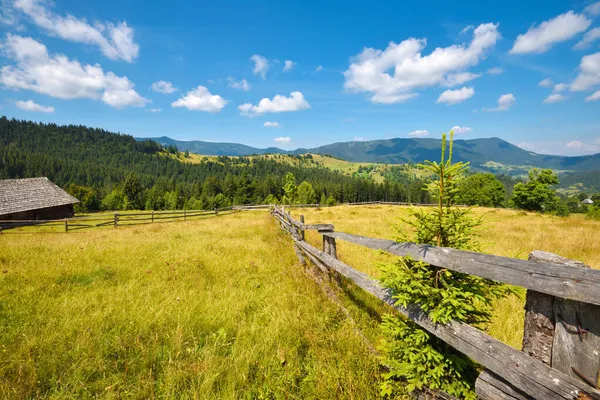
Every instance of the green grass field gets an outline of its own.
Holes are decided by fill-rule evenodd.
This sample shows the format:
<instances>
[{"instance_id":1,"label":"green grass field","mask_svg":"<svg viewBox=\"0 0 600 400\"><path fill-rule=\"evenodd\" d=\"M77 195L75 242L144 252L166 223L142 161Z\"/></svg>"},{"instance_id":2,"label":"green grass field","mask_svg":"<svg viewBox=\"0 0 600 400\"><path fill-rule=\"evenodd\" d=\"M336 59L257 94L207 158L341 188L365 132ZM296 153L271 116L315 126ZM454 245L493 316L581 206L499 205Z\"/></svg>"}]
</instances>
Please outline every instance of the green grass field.
<instances>
[{"instance_id":1,"label":"green grass field","mask_svg":"<svg viewBox=\"0 0 600 400\"><path fill-rule=\"evenodd\" d=\"M588 220L582 215L576 214L565 218L505 209L496 209L476 208L473 212L483 216L485 223L480 232L484 252L509 257L526 258L532 250L542 250L555 253L565 257L582 261L594 268L600 269L600 242L597 237L600 227L600 221ZM393 239L397 237L398 227L402 229L401 217L407 217L409 209L405 207L374 205L376 206L342 206L330 208L322 208L292 209L292 216L304 215L307 223L333 223L336 230L371 237ZM488 329L489 334L519 350L522 342L524 313L524 296L513 296L497 301L493 320ZM339 241L337 246L339 259L354 267L375 277L379 274L378 263L392 261L391 256L355 245ZM315 232L307 232L307 240L316 246L321 246L321 237Z\"/></svg>"},{"instance_id":2,"label":"green grass field","mask_svg":"<svg viewBox=\"0 0 600 400\"><path fill-rule=\"evenodd\" d=\"M0 235L0 399L38 398L66 399L79 398L181 398L248 399L271 398L307 399L314 398L373 398L378 391L379 365L363 339L336 304L331 303L299 265L289 238L278 229L267 212L239 213L203 220L54 234ZM363 312L365 332L376 331L376 324Z\"/></svg>"},{"instance_id":3,"label":"green grass field","mask_svg":"<svg viewBox=\"0 0 600 400\"><path fill-rule=\"evenodd\" d=\"M0 240L0 398L238 398L249 399L272 398L306 399L345 398L363 399L377 397L381 371L371 347L380 340L378 325L381 315L390 310L343 279L332 287L351 317L325 294L299 264L288 236L280 231L266 211L252 211L182 222L87 230L77 232L2 234ZM560 218L507 210L475 209L487 222L482 234L485 252L523 258L534 249L550 251L600 267L600 245L596 237L600 223L575 216ZM304 215L307 223L335 223L336 230L382 238L394 238L399 217L408 215L406 206L341 206L328 208L293 209L292 215ZM523 325L523 298L516 296L498 301L489 333L519 350ZM377 278L378 263L392 260L390 256L338 240L338 257L348 264ZM307 240L320 248L321 240L316 232L307 232Z\"/></svg>"}]
</instances>

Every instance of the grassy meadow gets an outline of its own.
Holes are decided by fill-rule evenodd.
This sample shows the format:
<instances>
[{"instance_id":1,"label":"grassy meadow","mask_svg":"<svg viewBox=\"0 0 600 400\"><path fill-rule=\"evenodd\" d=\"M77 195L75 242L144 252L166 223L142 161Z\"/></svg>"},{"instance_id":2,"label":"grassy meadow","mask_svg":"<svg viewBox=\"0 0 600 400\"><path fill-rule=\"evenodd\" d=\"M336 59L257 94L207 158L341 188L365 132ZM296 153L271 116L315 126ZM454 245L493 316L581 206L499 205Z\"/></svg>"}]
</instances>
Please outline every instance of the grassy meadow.
<instances>
[{"instance_id":1,"label":"grassy meadow","mask_svg":"<svg viewBox=\"0 0 600 400\"><path fill-rule=\"evenodd\" d=\"M474 208L474 213L482 215L485 222L480 231L483 252L507 257L526 258L532 250L542 250L555 253L565 257L582 261L593 268L600 269L600 242L597 237L600 230L600 221L587 220L583 215L576 214L565 218L505 209ZM393 239L398 236L398 229L405 229L399 218L408 216L409 209L405 207L376 205L372 206L344 206L325 208L291 209L292 216L304 215L306 223L333 223L336 230L371 237ZM493 321L487 331L493 336L517 349L521 349L524 313L524 296L512 296L497 302ZM337 244L338 257L348 264L375 277L379 274L378 263L393 261L391 256L339 240ZM307 234L307 240L317 247L321 246L321 236L310 230Z\"/></svg>"},{"instance_id":2,"label":"grassy meadow","mask_svg":"<svg viewBox=\"0 0 600 400\"><path fill-rule=\"evenodd\" d=\"M280 232L266 211L230 214L203 220L82 231L65 234L5 234L0 236L0 399L40 398L127 398L144 399L155 398L244 399L277 398L299 399L349 398L360 399L376 397L380 372L377 360L355 326L335 303L331 302L299 265L288 236ZM376 321L355 306L356 319L366 334L376 337Z\"/></svg>"}]
</instances>

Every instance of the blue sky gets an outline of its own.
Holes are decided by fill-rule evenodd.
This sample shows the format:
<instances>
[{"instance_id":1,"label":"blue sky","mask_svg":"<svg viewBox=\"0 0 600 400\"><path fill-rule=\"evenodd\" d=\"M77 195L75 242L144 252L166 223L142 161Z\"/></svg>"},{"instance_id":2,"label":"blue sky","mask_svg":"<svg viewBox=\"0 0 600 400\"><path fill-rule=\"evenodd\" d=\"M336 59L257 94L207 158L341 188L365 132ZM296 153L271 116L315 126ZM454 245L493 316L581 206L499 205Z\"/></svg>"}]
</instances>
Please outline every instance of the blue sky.
<instances>
[{"instance_id":1,"label":"blue sky","mask_svg":"<svg viewBox=\"0 0 600 400\"><path fill-rule=\"evenodd\" d=\"M472 1L368 2L344 1L197 2L179 1L77 1L1 0L0 29L0 113L12 117L50 122L89 125L138 136L169 136L176 139L237 142L259 147L311 147L341 141L382 139L397 137L437 137L455 126L461 139L496 136L536 152L574 155L600 152L600 1L513 1L491 2Z\"/></svg>"}]
</instances>

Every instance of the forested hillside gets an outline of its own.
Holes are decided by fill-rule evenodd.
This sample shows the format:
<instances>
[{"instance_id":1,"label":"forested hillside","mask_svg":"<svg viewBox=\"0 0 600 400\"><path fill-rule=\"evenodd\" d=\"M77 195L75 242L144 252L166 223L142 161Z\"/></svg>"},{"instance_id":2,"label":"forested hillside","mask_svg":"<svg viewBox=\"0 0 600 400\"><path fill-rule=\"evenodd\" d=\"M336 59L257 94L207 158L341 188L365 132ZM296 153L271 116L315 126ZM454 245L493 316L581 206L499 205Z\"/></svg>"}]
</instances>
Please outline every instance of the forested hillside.
<instances>
[{"instance_id":1,"label":"forested hillside","mask_svg":"<svg viewBox=\"0 0 600 400\"><path fill-rule=\"evenodd\" d=\"M104 130L72 125L64 126L3 118L0 119L0 179L45 176L68 190L82 201L84 209L104 208L109 209L129 208L164 209L201 208L281 200L286 174L292 173L298 184L305 181L313 187L305 199L318 201L324 198L329 202L366 201L378 200L428 202L428 194L421 190L422 183L417 181L406 184L388 182L379 184L367 179L349 177L323 167L303 168L266 159L236 158L221 157L216 161L203 161L197 164L181 162L166 155L161 145L151 140L137 141L131 136L112 133Z\"/></svg>"}]
</instances>

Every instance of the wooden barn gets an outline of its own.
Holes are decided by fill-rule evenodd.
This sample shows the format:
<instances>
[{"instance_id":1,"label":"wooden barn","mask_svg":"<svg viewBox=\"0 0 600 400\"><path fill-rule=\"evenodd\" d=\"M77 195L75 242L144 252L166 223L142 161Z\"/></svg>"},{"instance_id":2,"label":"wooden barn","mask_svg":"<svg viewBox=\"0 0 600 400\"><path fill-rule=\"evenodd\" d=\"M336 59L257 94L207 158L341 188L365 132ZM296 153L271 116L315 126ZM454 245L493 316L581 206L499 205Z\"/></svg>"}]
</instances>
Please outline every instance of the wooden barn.
<instances>
[{"instance_id":1,"label":"wooden barn","mask_svg":"<svg viewBox=\"0 0 600 400\"><path fill-rule=\"evenodd\" d=\"M0 180L0 220L48 220L72 217L74 214L74 205L80 201L69 194L45 177L40 178L12 179Z\"/></svg>"}]
</instances>

